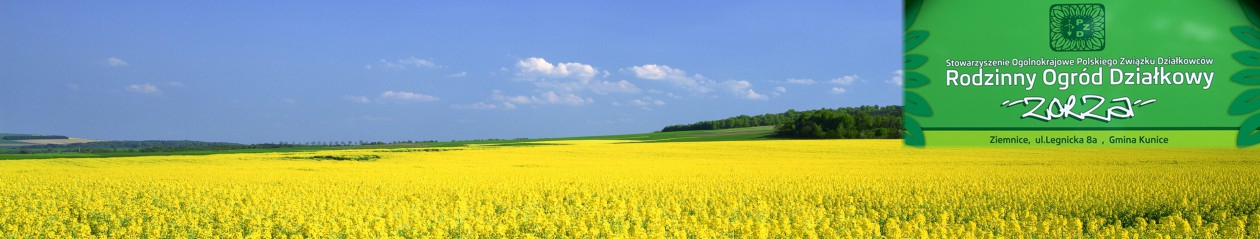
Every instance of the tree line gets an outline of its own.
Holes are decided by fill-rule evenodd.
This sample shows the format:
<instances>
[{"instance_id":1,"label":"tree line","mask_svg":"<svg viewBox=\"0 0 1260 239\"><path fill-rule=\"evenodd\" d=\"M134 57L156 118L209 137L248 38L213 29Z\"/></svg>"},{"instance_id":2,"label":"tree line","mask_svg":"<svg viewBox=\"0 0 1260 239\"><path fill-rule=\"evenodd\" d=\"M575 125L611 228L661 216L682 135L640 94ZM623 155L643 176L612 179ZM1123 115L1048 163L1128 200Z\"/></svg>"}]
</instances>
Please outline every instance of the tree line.
<instances>
[{"instance_id":1,"label":"tree line","mask_svg":"<svg viewBox=\"0 0 1260 239\"><path fill-rule=\"evenodd\" d=\"M753 116L744 115L718 120L705 121L689 124L672 125L664 127L660 132L686 131L699 130L711 130L737 128L778 125L782 123L790 121L802 114L794 110L790 110L784 113L772 114L764 114Z\"/></svg>"},{"instance_id":2,"label":"tree line","mask_svg":"<svg viewBox=\"0 0 1260 239\"><path fill-rule=\"evenodd\" d=\"M813 138L820 139L824 138L839 139L893 139L902 137L903 123L901 106L860 106L831 109L822 109L803 112L790 122L785 122L776 126L775 132L779 137L798 138Z\"/></svg>"},{"instance_id":3,"label":"tree line","mask_svg":"<svg viewBox=\"0 0 1260 239\"><path fill-rule=\"evenodd\" d=\"M791 110L782 113L770 114L764 114L753 116L744 115L718 120L705 121L689 124L672 125L664 127L661 132L685 131L694 130L711 130L763 126L775 126L775 134L780 137L795 138L902 138L902 106L870 106L846 107L831 109L826 108L814 110L801 111Z\"/></svg>"}]
</instances>

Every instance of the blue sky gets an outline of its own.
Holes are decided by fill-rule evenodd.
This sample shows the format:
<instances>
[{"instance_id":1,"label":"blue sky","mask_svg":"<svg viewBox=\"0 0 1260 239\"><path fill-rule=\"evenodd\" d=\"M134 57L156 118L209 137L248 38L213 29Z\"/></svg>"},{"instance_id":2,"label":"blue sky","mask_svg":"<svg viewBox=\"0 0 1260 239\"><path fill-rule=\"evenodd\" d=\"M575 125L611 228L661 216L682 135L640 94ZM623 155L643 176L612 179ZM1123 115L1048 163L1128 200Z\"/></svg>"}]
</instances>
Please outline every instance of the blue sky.
<instances>
[{"instance_id":1,"label":"blue sky","mask_svg":"<svg viewBox=\"0 0 1260 239\"><path fill-rule=\"evenodd\" d=\"M528 137L532 138L652 132L666 125L782 111L850 106L900 104L901 1L414 1L384 2L244 1L161 1L120 3L108 1L0 1L0 132L51 134L109 140L182 139L252 143L286 141L375 140L439 140Z\"/></svg>"}]
</instances>

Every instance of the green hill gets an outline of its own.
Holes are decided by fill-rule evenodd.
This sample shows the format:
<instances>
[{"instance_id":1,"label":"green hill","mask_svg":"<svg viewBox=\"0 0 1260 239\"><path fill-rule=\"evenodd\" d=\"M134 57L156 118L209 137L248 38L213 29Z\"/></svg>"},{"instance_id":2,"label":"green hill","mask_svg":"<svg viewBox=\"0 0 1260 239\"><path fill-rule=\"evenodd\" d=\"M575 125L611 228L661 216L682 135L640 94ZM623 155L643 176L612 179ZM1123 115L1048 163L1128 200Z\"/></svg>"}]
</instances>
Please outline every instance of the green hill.
<instances>
[{"instance_id":1,"label":"green hill","mask_svg":"<svg viewBox=\"0 0 1260 239\"><path fill-rule=\"evenodd\" d=\"M98 140L79 139L58 135L19 134L13 133L0 133L0 147L18 147L35 145L52 144L56 145L63 144L90 142L94 142Z\"/></svg>"}]
</instances>

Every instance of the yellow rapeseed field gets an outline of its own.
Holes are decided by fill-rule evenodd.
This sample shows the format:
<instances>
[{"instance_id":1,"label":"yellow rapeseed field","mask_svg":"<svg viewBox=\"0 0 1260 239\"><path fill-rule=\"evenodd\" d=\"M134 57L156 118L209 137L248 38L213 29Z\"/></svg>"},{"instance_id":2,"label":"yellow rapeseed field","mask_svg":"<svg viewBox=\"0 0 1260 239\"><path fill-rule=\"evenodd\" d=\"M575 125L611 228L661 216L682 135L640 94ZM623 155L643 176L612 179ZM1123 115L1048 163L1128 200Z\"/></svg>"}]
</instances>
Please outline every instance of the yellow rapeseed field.
<instances>
[{"instance_id":1,"label":"yellow rapeseed field","mask_svg":"<svg viewBox=\"0 0 1260 239\"><path fill-rule=\"evenodd\" d=\"M623 141L562 141L540 146L503 147L480 145L445 150L401 149L83 159L18 160L0 161L0 238L568 238L713 238L1209 238L1260 238L1260 159L1256 151L1175 149L903 149L899 140L776 140L760 141L673 143L630 143ZM313 160L336 158L370 161Z\"/></svg>"}]
</instances>

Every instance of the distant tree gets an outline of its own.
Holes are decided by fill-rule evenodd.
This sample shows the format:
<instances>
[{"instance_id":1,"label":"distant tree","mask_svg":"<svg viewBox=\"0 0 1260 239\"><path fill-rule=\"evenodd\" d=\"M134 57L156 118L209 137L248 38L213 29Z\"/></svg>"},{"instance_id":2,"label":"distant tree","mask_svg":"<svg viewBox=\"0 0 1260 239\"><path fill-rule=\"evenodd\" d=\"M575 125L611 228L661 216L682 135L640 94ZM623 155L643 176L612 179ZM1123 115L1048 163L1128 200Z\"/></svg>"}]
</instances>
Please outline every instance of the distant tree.
<instances>
[{"instance_id":1,"label":"distant tree","mask_svg":"<svg viewBox=\"0 0 1260 239\"><path fill-rule=\"evenodd\" d=\"M900 138L902 129L901 106L863 106L857 107L813 110L801 112L789 111L783 115L800 114L791 119L775 126L775 134L781 137L798 138Z\"/></svg>"}]
</instances>

